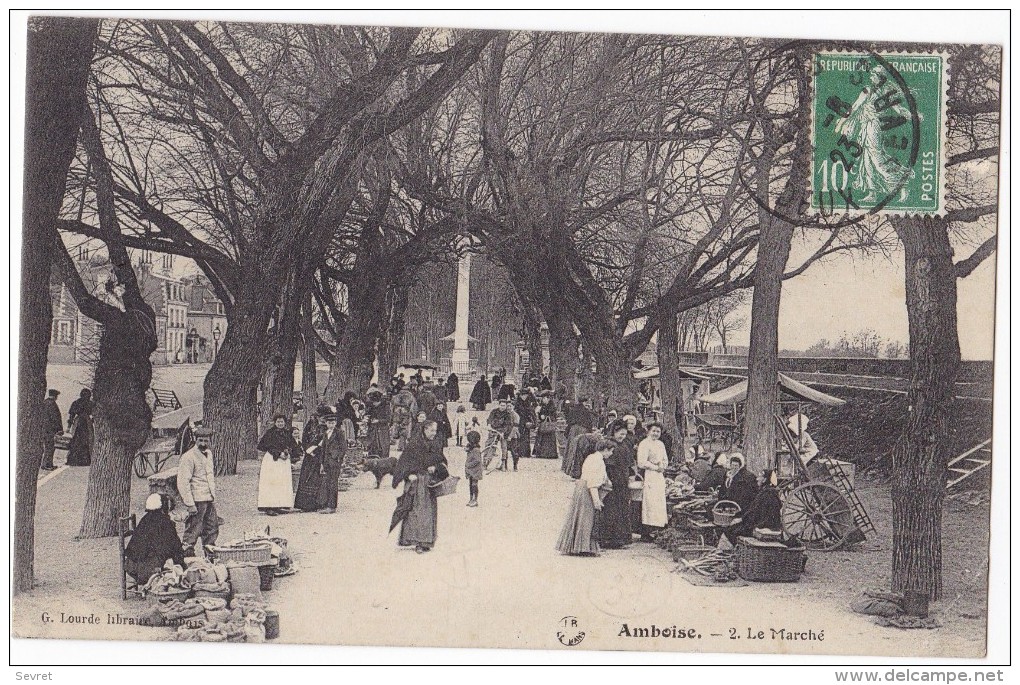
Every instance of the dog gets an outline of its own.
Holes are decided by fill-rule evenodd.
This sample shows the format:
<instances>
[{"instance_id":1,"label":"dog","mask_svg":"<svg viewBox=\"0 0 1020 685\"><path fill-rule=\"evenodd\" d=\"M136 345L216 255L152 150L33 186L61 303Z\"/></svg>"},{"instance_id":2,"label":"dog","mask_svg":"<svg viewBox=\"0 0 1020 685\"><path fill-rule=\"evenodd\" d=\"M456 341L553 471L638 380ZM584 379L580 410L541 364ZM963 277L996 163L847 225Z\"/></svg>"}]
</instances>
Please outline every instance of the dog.
<instances>
[{"instance_id":1,"label":"dog","mask_svg":"<svg viewBox=\"0 0 1020 685\"><path fill-rule=\"evenodd\" d=\"M380 489L382 480L385 475L389 475L392 477L398 459L394 457L381 458L375 457L364 458L357 466L363 472L369 472L373 474L377 481L376 489Z\"/></svg>"}]
</instances>

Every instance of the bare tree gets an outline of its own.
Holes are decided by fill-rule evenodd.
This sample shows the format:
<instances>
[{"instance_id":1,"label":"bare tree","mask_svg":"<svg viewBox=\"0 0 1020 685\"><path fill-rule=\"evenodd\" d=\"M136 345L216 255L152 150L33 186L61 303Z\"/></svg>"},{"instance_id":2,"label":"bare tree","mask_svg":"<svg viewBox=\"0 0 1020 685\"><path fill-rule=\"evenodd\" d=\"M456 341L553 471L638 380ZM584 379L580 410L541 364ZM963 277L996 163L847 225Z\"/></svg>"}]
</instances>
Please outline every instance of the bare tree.
<instances>
[{"instance_id":1,"label":"bare tree","mask_svg":"<svg viewBox=\"0 0 1020 685\"><path fill-rule=\"evenodd\" d=\"M14 526L13 592L17 594L31 589L34 581L34 548L37 482L43 447L42 404L46 389L46 366L52 319L49 285L52 254L57 239L56 222L63 198L68 168L74 156L78 128L66 122L85 110L87 78L97 31L97 22L93 20L41 17L30 20L27 41L27 71L24 209L20 322L17 447Z\"/></svg>"}]
</instances>

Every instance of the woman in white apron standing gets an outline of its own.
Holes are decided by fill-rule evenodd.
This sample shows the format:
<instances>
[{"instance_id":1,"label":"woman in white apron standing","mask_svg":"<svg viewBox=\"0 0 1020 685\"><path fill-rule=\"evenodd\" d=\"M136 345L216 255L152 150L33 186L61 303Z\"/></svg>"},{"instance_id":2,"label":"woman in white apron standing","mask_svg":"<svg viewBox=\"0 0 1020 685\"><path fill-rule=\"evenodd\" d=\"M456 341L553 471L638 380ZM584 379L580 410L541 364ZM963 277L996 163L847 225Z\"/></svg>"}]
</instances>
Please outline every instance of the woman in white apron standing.
<instances>
[{"instance_id":1,"label":"woman in white apron standing","mask_svg":"<svg viewBox=\"0 0 1020 685\"><path fill-rule=\"evenodd\" d=\"M643 474L642 513L642 539L650 539L654 528L664 528L668 522L666 498L666 486L664 472L668 465L669 461L665 446L661 439L663 427L658 423L652 423L648 428L648 436L637 445L637 467Z\"/></svg>"},{"instance_id":2,"label":"woman in white apron standing","mask_svg":"<svg viewBox=\"0 0 1020 685\"><path fill-rule=\"evenodd\" d=\"M263 455L260 473L257 508L268 515L286 513L293 508L294 502L293 482L291 472L291 459L293 455L299 455L301 450L287 425L286 417L282 415L275 415L274 424L260 439L257 448Z\"/></svg>"}]
</instances>

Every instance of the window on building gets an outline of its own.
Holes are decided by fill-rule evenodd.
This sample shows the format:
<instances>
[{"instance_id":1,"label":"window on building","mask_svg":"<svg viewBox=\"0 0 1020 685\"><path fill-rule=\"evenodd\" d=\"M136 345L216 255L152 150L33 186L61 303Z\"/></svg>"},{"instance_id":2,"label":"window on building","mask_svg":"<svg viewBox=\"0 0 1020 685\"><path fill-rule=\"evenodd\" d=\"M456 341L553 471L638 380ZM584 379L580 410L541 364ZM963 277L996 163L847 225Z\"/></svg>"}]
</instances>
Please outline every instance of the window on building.
<instances>
[{"instance_id":1,"label":"window on building","mask_svg":"<svg viewBox=\"0 0 1020 685\"><path fill-rule=\"evenodd\" d=\"M173 254L164 254L162 260L163 268L168 269L172 269L173 265Z\"/></svg>"},{"instance_id":2,"label":"window on building","mask_svg":"<svg viewBox=\"0 0 1020 685\"><path fill-rule=\"evenodd\" d=\"M72 322L68 320L59 320L54 322L51 344L58 345L70 345L73 341L73 329Z\"/></svg>"}]
</instances>

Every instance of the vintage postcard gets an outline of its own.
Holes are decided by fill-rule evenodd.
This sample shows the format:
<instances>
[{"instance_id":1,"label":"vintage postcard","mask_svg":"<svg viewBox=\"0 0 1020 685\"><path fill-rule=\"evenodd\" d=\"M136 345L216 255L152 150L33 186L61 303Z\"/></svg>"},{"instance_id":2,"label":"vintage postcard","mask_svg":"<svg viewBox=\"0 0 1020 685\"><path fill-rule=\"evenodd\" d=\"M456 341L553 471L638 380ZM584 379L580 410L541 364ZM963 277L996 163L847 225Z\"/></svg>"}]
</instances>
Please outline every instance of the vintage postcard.
<instances>
[{"instance_id":1,"label":"vintage postcard","mask_svg":"<svg viewBox=\"0 0 1020 685\"><path fill-rule=\"evenodd\" d=\"M15 638L668 652L981 659L987 650L991 514L993 377L1003 45L924 42L905 27L896 42L609 32L350 25L340 13L334 23L35 16L27 18L12 622Z\"/></svg>"}]
</instances>

